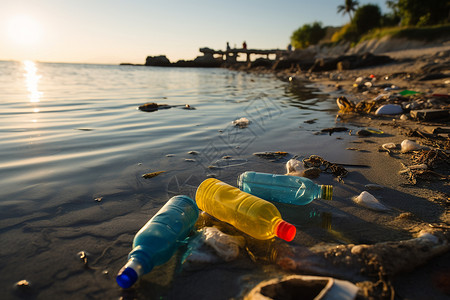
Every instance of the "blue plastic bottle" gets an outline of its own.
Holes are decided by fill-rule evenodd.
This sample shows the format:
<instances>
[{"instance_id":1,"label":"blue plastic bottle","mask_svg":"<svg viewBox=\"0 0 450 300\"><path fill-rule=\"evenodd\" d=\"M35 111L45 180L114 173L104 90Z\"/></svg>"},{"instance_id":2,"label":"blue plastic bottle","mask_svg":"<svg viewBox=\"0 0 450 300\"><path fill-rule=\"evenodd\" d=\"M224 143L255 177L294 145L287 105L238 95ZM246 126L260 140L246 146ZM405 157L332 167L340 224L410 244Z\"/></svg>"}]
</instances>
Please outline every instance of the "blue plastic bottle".
<instances>
[{"instance_id":1,"label":"blue plastic bottle","mask_svg":"<svg viewBox=\"0 0 450 300\"><path fill-rule=\"evenodd\" d=\"M139 231L135 236L133 241L132 250L128 256L128 261L125 265L119 272L116 278L118 285L123 288L129 288L136 282L139 277L151 271L155 266L160 265L168 261L176 251L182 242L193 228L199 214L199 210L196 203L192 199L187 196L175 196L170 199Z\"/></svg>"},{"instance_id":2,"label":"blue plastic bottle","mask_svg":"<svg viewBox=\"0 0 450 300\"><path fill-rule=\"evenodd\" d=\"M238 185L241 190L266 200L268 201L285 203L299 205L304 205L309 203L318 198L328 200L332 199L332 185L319 185L307 178L295 176L263 173L246 171L238 177Z\"/></svg>"}]
</instances>

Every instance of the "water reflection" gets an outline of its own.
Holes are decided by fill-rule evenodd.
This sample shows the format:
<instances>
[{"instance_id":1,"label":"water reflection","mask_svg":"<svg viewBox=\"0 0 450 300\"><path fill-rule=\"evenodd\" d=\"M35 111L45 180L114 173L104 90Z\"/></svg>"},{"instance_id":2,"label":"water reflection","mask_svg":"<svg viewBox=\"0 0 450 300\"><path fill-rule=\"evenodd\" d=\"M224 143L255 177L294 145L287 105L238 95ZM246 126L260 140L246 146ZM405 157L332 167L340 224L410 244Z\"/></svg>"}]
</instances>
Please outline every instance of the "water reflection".
<instances>
[{"instance_id":1,"label":"water reflection","mask_svg":"<svg viewBox=\"0 0 450 300\"><path fill-rule=\"evenodd\" d=\"M35 63L27 60L28 61L23 61L25 72L24 77L25 75L25 80L27 89L29 93L29 102L34 103L36 103L40 101L40 97L41 97L43 93L38 90L38 83L41 77L42 76L37 74L37 68Z\"/></svg>"}]
</instances>

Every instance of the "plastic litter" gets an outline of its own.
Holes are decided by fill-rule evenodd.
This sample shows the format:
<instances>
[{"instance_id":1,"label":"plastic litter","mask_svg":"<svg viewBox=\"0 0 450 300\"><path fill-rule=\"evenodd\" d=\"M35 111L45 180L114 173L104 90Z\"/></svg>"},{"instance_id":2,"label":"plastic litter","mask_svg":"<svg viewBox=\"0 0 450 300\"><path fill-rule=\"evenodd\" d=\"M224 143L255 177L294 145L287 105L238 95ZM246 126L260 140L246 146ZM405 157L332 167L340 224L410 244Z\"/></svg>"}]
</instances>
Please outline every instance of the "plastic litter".
<instances>
[{"instance_id":1,"label":"plastic litter","mask_svg":"<svg viewBox=\"0 0 450 300\"><path fill-rule=\"evenodd\" d=\"M198 206L200 209L214 217L230 224L254 238L264 240L272 238L276 236L289 242L294 239L296 232L296 227L283 220L277 208L271 203L255 196L241 191L237 188L213 178L209 178L202 182L198 187L195 198Z\"/></svg>"},{"instance_id":2,"label":"plastic litter","mask_svg":"<svg viewBox=\"0 0 450 300\"><path fill-rule=\"evenodd\" d=\"M403 96L415 95L420 93L420 92L409 90L404 90L398 93Z\"/></svg>"},{"instance_id":3,"label":"plastic litter","mask_svg":"<svg viewBox=\"0 0 450 300\"><path fill-rule=\"evenodd\" d=\"M403 112L403 110L401 106L396 104L387 104L380 106L375 112L376 115L389 115L402 114Z\"/></svg>"},{"instance_id":4,"label":"plastic litter","mask_svg":"<svg viewBox=\"0 0 450 300\"><path fill-rule=\"evenodd\" d=\"M206 244L213 248L218 255L226 261L231 261L235 259L239 254L239 248L244 247L245 243L245 238L241 236L234 236L223 233L218 228L214 227L204 227L203 230L203 236L205 244Z\"/></svg>"},{"instance_id":5,"label":"plastic litter","mask_svg":"<svg viewBox=\"0 0 450 300\"><path fill-rule=\"evenodd\" d=\"M233 125L238 126L242 128L247 127L250 123L250 122L247 118L243 117L242 118L235 120L232 122Z\"/></svg>"},{"instance_id":6,"label":"plastic litter","mask_svg":"<svg viewBox=\"0 0 450 300\"><path fill-rule=\"evenodd\" d=\"M405 153L406 152L417 150L419 150L423 147L418 144L410 140L406 140L408 139L404 140L403 140L401 144L401 152Z\"/></svg>"},{"instance_id":7,"label":"plastic litter","mask_svg":"<svg viewBox=\"0 0 450 300\"><path fill-rule=\"evenodd\" d=\"M116 278L118 285L123 288L129 288L137 281L139 277L151 271L155 266L163 264L169 260L189 233L193 228L199 214L198 208L195 202L190 198L186 196L175 196L170 199L139 231L135 236L133 241L132 250L128 256L128 261L125 265L119 272Z\"/></svg>"},{"instance_id":8,"label":"plastic litter","mask_svg":"<svg viewBox=\"0 0 450 300\"><path fill-rule=\"evenodd\" d=\"M299 205L304 205L309 203L316 199L321 198L327 200L331 200L333 187L330 185L318 185L309 179L304 177L285 175L271 174L267 173L251 172L248 171L241 174L238 178L238 185L241 190L271 202L278 202Z\"/></svg>"},{"instance_id":9,"label":"plastic litter","mask_svg":"<svg viewBox=\"0 0 450 300\"><path fill-rule=\"evenodd\" d=\"M263 300L276 299L303 299L326 300L351 300L355 299L358 293L359 289L356 285L348 281L329 277L302 275L288 275L281 278L277 278L261 282L244 297L244 300L250 300L259 299Z\"/></svg>"},{"instance_id":10,"label":"plastic litter","mask_svg":"<svg viewBox=\"0 0 450 300\"><path fill-rule=\"evenodd\" d=\"M353 201L359 205L376 211L389 211L390 209L385 206L380 202L372 195L366 191L363 191L360 195L353 198Z\"/></svg>"}]
</instances>

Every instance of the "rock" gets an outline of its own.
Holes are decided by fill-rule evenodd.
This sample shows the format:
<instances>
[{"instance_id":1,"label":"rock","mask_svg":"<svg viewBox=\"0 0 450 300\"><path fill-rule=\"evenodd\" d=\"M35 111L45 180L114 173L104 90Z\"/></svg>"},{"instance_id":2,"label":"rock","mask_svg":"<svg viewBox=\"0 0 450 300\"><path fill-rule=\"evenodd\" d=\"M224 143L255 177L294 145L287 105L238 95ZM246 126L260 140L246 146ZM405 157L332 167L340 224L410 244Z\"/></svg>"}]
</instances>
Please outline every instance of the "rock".
<instances>
[{"instance_id":1,"label":"rock","mask_svg":"<svg viewBox=\"0 0 450 300\"><path fill-rule=\"evenodd\" d=\"M396 104L385 104L387 105L383 105L376 110L375 113L377 115L391 115L402 114L403 112L403 110L401 106Z\"/></svg>"},{"instance_id":2,"label":"rock","mask_svg":"<svg viewBox=\"0 0 450 300\"><path fill-rule=\"evenodd\" d=\"M161 56L147 56L145 64L145 66L170 66L171 64L168 58L164 55L159 55Z\"/></svg>"}]
</instances>

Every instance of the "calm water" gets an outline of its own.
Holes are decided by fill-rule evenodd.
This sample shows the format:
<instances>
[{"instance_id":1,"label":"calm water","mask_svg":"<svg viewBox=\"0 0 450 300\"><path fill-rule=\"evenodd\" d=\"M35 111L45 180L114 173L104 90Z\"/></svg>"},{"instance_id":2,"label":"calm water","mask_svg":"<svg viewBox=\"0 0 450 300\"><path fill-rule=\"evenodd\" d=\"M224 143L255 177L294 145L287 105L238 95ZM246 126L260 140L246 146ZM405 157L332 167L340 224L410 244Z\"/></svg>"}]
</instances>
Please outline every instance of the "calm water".
<instances>
[{"instance_id":1,"label":"calm water","mask_svg":"<svg viewBox=\"0 0 450 300\"><path fill-rule=\"evenodd\" d=\"M241 73L222 69L189 69L23 62L0 62L0 200L1 268L0 293L11 298L64 299L113 298L121 294L114 281L114 275L125 261L135 232L156 212L171 195L181 193L191 194L198 183L212 174L232 184L240 172L249 169L284 173L284 165L257 158L251 153L261 151L286 151L293 155L328 154L329 137L313 135L319 129L333 125L334 100L312 88L295 88L270 76ZM189 104L196 110L186 110L179 107L151 112L141 112L136 107L148 102L173 105ZM13 290L14 283L24 278L31 283L31 289ZM90 268L85 268L76 254L80 251L88 251ZM251 121L247 128L234 127L231 122L242 117ZM157 171L167 171L153 179L142 179L142 174ZM303 122L312 119L318 119L313 125Z\"/></svg>"}]
</instances>

